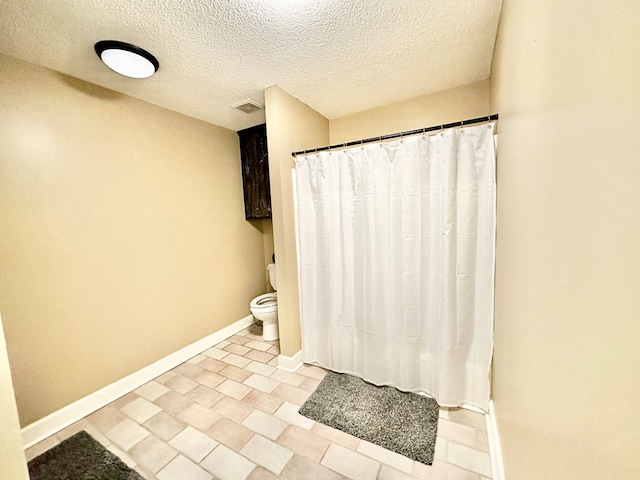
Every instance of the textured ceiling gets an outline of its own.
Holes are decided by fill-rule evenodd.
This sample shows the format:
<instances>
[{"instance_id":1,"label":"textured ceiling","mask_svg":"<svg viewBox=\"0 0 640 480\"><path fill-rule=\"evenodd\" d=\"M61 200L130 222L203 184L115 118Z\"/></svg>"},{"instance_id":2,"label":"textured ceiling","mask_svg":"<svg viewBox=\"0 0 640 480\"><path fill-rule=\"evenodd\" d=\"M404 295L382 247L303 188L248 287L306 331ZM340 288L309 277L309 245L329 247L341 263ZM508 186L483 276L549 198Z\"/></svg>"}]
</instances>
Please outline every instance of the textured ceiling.
<instances>
[{"instance_id":1,"label":"textured ceiling","mask_svg":"<svg viewBox=\"0 0 640 480\"><path fill-rule=\"evenodd\" d=\"M264 122L264 110L247 115L230 107L248 97L264 104L264 87L278 85L330 119L484 79L489 76L501 0L139 0L0 0L0 52L49 68L212 123L236 130ZM113 72L102 64L93 49L94 42L106 39L115 39L135 44L153 53L160 61L160 69L153 77L143 80L128 79Z\"/></svg>"}]
</instances>

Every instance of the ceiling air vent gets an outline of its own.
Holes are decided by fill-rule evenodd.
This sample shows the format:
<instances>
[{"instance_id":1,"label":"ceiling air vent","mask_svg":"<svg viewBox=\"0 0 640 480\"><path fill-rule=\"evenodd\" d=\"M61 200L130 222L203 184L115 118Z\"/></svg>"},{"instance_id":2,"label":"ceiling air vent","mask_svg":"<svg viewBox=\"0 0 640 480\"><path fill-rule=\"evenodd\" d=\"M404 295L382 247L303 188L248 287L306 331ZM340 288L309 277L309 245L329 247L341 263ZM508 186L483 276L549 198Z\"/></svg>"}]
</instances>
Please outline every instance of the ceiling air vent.
<instances>
[{"instance_id":1,"label":"ceiling air vent","mask_svg":"<svg viewBox=\"0 0 640 480\"><path fill-rule=\"evenodd\" d=\"M241 101L237 103L232 105L232 107L242 111L246 113L251 113L258 110L262 109L262 106L255 101L247 98L247 99Z\"/></svg>"}]
</instances>

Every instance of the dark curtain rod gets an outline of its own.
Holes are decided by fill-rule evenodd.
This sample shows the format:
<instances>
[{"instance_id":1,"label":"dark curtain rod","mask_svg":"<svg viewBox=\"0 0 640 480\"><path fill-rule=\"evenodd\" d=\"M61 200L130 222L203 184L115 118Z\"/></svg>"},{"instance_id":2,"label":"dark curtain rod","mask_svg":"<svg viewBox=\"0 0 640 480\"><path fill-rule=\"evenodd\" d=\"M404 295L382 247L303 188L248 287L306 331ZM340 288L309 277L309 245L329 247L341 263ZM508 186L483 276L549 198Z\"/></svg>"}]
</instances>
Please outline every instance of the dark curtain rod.
<instances>
[{"instance_id":1,"label":"dark curtain rod","mask_svg":"<svg viewBox=\"0 0 640 480\"><path fill-rule=\"evenodd\" d=\"M496 120L498 120L498 114L494 114L488 116L465 120L413 130L360 140L316 148L302 151L292 152L292 156L296 156L328 150L382 141L391 139L420 134L432 131L441 130Z\"/></svg>"}]
</instances>

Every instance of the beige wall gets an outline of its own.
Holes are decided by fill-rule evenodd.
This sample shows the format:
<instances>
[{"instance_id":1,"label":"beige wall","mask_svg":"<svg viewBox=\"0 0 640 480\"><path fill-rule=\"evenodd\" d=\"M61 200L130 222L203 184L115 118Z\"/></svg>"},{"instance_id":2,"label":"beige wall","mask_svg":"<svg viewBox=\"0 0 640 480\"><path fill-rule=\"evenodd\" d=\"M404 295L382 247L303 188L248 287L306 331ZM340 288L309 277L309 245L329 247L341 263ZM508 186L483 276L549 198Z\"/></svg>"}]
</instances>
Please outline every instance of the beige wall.
<instances>
[{"instance_id":1,"label":"beige wall","mask_svg":"<svg viewBox=\"0 0 640 480\"><path fill-rule=\"evenodd\" d=\"M640 414L637 406L640 392L640 141L637 127L640 122L640 74L639 35L640 3L635 0L605 2L505 0L492 76L492 108L500 113L498 161L498 215L494 395L507 479L640 479Z\"/></svg>"},{"instance_id":2,"label":"beige wall","mask_svg":"<svg viewBox=\"0 0 640 480\"><path fill-rule=\"evenodd\" d=\"M273 236L275 249L278 292L278 310L281 350L283 355L292 356L301 349L300 329L299 298L292 179L293 158L290 152L326 145L329 141L329 123L327 119L278 87L274 86L265 90L265 102L273 218Z\"/></svg>"},{"instance_id":3,"label":"beige wall","mask_svg":"<svg viewBox=\"0 0 640 480\"><path fill-rule=\"evenodd\" d=\"M238 140L236 133L4 56L0 56L0 257L0 308L4 318L8 348L22 426L30 423L249 314L250 298L264 291L262 232L244 220Z\"/></svg>"},{"instance_id":4,"label":"beige wall","mask_svg":"<svg viewBox=\"0 0 640 480\"><path fill-rule=\"evenodd\" d=\"M0 470L3 478L15 480L28 480L29 476L27 470L15 398L6 349L6 345L2 325L2 319L0 316L0 423L2 431L0 438Z\"/></svg>"},{"instance_id":5,"label":"beige wall","mask_svg":"<svg viewBox=\"0 0 640 480\"><path fill-rule=\"evenodd\" d=\"M478 82L393 104L330 120L330 137L331 144L336 144L446 123L484 116L494 112L489 112L489 80Z\"/></svg>"}]
</instances>

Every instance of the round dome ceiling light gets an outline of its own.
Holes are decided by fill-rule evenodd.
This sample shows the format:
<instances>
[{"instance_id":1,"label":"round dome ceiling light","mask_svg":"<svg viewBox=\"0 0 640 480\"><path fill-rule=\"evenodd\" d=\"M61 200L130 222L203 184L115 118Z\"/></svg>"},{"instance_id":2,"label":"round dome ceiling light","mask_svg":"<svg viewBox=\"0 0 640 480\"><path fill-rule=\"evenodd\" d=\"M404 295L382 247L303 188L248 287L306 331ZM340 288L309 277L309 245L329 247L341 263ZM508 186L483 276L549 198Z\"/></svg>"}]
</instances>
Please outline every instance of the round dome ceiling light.
<instances>
[{"instance_id":1,"label":"round dome ceiling light","mask_svg":"<svg viewBox=\"0 0 640 480\"><path fill-rule=\"evenodd\" d=\"M123 42L112 40L98 41L94 47L96 52L105 65L114 71L124 76L140 79L152 76L159 69L159 62L153 55L139 47Z\"/></svg>"}]
</instances>

